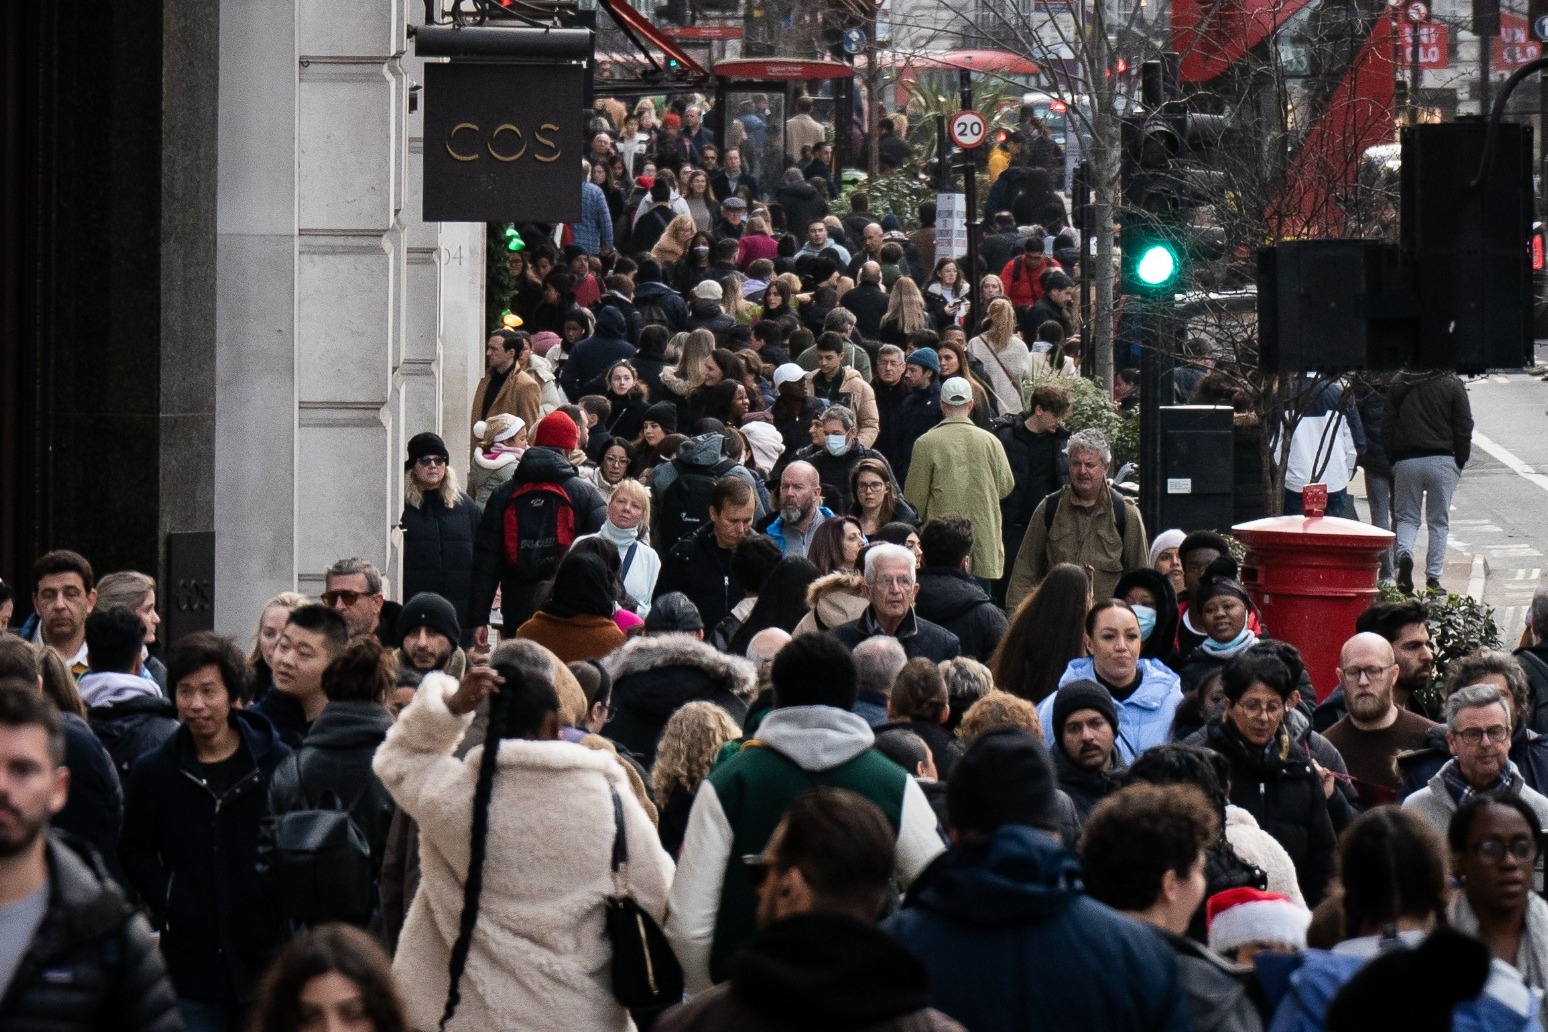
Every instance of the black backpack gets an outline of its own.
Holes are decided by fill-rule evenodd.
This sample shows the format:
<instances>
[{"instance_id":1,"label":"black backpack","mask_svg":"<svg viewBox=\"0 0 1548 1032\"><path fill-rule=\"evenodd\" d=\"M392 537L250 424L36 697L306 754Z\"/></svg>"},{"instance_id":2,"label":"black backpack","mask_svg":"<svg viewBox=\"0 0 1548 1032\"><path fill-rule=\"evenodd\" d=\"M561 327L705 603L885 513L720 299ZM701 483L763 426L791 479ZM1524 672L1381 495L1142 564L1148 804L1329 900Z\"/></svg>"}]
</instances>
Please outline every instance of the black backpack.
<instances>
[{"instance_id":1,"label":"black backpack","mask_svg":"<svg viewBox=\"0 0 1548 1032\"><path fill-rule=\"evenodd\" d=\"M1121 543L1124 538L1127 522L1127 513L1123 496L1115 489L1109 488L1113 509L1115 526ZM1044 515L1045 531L1051 531L1056 517L1062 496L1062 489L1045 496Z\"/></svg>"},{"instance_id":2,"label":"black backpack","mask_svg":"<svg viewBox=\"0 0 1548 1032\"><path fill-rule=\"evenodd\" d=\"M674 458L672 465L679 475L664 490L657 520L656 534L660 541L652 543L659 552L669 549L680 540L708 523L711 494L716 483L727 475L737 465L732 459L724 458L707 471L703 467L682 465Z\"/></svg>"},{"instance_id":3,"label":"black backpack","mask_svg":"<svg viewBox=\"0 0 1548 1032\"><path fill-rule=\"evenodd\" d=\"M323 792L317 805L307 795L299 756L293 756L303 808L269 817L272 844L261 858L259 868L284 919L310 925L333 921L361 924L369 919L377 903L369 839L352 813L374 784L368 778L361 792L346 805L331 788Z\"/></svg>"},{"instance_id":4,"label":"black backpack","mask_svg":"<svg viewBox=\"0 0 1548 1032\"><path fill-rule=\"evenodd\" d=\"M658 325L670 327L672 323L659 295L648 301L636 303L636 310L643 320L645 325Z\"/></svg>"}]
</instances>

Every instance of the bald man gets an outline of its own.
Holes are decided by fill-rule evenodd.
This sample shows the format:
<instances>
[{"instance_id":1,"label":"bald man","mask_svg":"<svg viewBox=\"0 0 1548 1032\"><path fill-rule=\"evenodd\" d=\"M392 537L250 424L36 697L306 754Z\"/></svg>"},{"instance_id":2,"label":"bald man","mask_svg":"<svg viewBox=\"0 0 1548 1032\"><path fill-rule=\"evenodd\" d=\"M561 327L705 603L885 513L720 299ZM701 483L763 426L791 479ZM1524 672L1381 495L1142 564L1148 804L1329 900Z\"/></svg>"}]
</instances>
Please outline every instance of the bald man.
<instances>
[{"instance_id":1,"label":"bald man","mask_svg":"<svg viewBox=\"0 0 1548 1032\"><path fill-rule=\"evenodd\" d=\"M784 556L806 556L814 531L824 522L836 515L823 504L820 476L816 468L809 462L797 460L786 466L781 476L779 495L779 511L761 525L760 529L779 544Z\"/></svg>"},{"instance_id":2,"label":"bald man","mask_svg":"<svg viewBox=\"0 0 1548 1032\"><path fill-rule=\"evenodd\" d=\"M1325 732L1325 737L1340 751L1353 777L1361 805L1366 807L1395 801L1401 778L1394 760L1399 753L1424 747L1427 734L1438 725L1396 704L1393 690L1400 672L1391 644L1379 634L1367 632L1348 638L1341 651L1339 675L1348 713Z\"/></svg>"}]
</instances>

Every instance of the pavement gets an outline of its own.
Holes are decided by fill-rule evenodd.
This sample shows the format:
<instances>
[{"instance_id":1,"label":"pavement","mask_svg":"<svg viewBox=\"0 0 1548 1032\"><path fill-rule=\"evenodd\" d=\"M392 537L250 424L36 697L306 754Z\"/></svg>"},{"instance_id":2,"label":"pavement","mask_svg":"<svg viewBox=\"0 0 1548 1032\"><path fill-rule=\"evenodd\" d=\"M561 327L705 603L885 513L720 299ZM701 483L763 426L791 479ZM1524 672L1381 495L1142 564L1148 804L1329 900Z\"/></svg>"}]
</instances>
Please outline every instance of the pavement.
<instances>
[{"instance_id":1,"label":"pavement","mask_svg":"<svg viewBox=\"0 0 1548 1032\"><path fill-rule=\"evenodd\" d=\"M1447 590L1470 595L1493 607L1503 642L1513 649L1524 629L1528 606L1535 591L1548 586L1548 418L1548 342L1538 342L1539 368L1534 372L1484 375L1467 381L1475 424L1472 454L1452 503L1448 554L1441 583ZM1416 580L1421 581L1427 537L1422 526L1416 545ZM1358 478L1352 486L1363 519L1370 519L1362 480Z\"/></svg>"}]
</instances>

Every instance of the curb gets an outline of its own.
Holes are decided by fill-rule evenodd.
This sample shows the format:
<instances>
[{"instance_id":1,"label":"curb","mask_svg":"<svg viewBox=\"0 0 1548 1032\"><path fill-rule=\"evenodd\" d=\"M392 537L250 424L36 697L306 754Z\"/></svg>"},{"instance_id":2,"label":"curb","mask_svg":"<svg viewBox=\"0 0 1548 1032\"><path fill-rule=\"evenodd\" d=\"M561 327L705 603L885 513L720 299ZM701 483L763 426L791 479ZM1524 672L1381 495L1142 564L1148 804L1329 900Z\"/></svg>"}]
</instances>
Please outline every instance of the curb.
<instances>
[{"instance_id":1,"label":"curb","mask_svg":"<svg viewBox=\"0 0 1548 1032\"><path fill-rule=\"evenodd\" d=\"M1467 594L1481 603L1483 602L1489 570L1489 565L1485 556L1480 554L1473 556L1467 590Z\"/></svg>"}]
</instances>

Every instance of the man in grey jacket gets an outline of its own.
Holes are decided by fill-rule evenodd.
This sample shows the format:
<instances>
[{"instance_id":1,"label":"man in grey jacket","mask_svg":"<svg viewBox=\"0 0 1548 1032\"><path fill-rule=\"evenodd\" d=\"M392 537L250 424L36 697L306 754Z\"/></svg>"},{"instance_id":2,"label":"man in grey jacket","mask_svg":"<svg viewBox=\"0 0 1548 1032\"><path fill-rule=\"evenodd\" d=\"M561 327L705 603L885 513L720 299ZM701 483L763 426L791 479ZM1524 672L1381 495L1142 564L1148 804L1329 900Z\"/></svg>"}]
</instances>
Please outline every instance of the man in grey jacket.
<instances>
[{"instance_id":1,"label":"man in grey jacket","mask_svg":"<svg viewBox=\"0 0 1548 1032\"><path fill-rule=\"evenodd\" d=\"M1381 435L1391 469L1396 539L1397 586L1404 592L1413 592L1413 551L1423 505L1428 537L1425 571L1427 587L1439 588L1445 560L1451 499L1470 454L1473 420L1465 386L1454 372L1436 372L1414 379L1402 378L1388 390Z\"/></svg>"}]
</instances>

